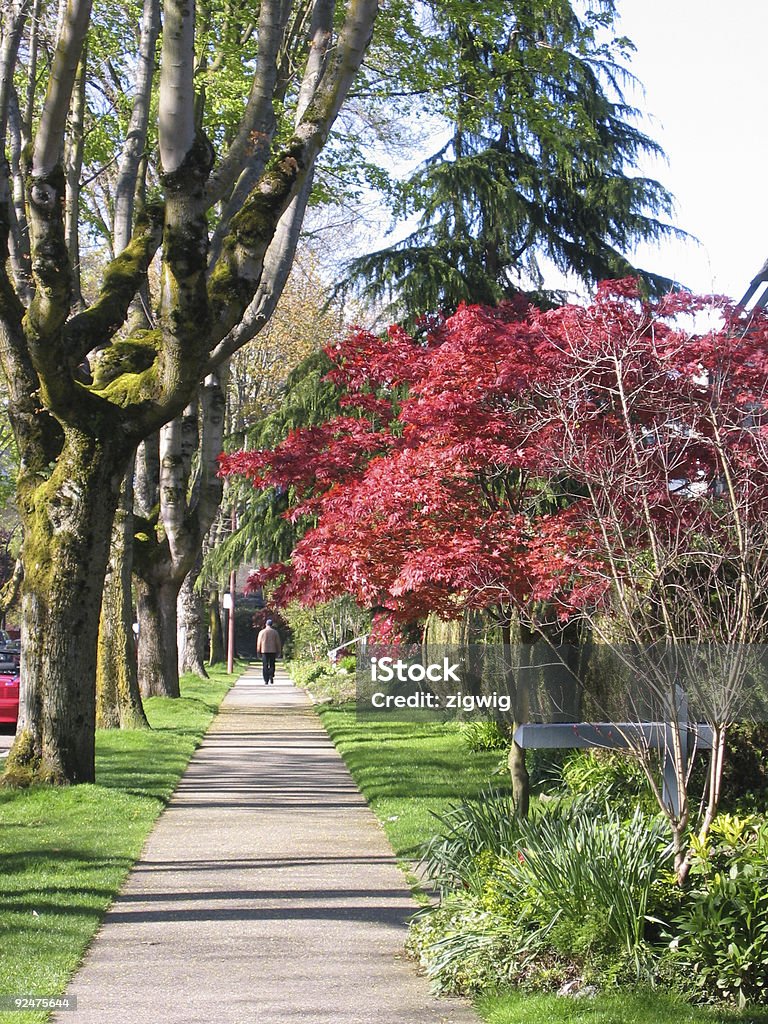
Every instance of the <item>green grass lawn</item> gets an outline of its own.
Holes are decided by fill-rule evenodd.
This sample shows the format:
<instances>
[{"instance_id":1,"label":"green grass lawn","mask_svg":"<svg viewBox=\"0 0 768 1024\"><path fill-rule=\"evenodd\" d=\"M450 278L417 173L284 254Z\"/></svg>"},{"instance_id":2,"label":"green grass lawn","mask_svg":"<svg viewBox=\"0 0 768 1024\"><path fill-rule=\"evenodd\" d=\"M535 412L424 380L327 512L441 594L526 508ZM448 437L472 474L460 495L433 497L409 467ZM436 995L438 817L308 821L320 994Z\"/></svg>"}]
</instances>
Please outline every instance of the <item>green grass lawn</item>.
<instances>
[{"instance_id":1,"label":"green grass lawn","mask_svg":"<svg viewBox=\"0 0 768 1024\"><path fill-rule=\"evenodd\" d=\"M461 742L459 727L454 724L413 724L357 719L354 708L324 706L318 709L324 724L355 779L383 825L396 855L404 859L413 857L417 847L435 834L435 814L462 800L477 796L490 785L507 786L506 776L492 774L499 761L499 753L469 753ZM768 1010L739 1012L695 1007L662 992L622 993L603 993L590 1000L512 992L484 994L475 1003L479 1014L487 1024L727 1024L768 1024Z\"/></svg>"},{"instance_id":2,"label":"green grass lawn","mask_svg":"<svg viewBox=\"0 0 768 1024\"><path fill-rule=\"evenodd\" d=\"M479 999L476 1005L481 1017L489 1024L730 1024L737 1021L741 1024L768 1024L768 1010L738 1012L702 1007L693 1007L677 998L657 992L602 994L594 998L579 999L544 995L530 995L516 992L498 995L492 994Z\"/></svg>"},{"instance_id":3,"label":"green grass lawn","mask_svg":"<svg viewBox=\"0 0 768 1024\"><path fill-rule=\"evenodd\" d=\"M62 992L105 912L138 855L153 824L166 803L235 677L214 669L210 681L183 676L181 699L151 698L144 703L152 730L97 732L95 785L0 791L0 995L54 996ZM47 1013L0 1011L0 1022L15 1024L47 1020Z\"/></svg>"},{"instance_id":4,"label":"green grass lawn","mask_svg":"<svg viewBox=\"0 0 768 1024\"><path fill-rule=\"evenodd\" d=\"M318 709L324 725L363 793L382 822L395 853L402 858L417 857L417 848L435 833L435 815L445 811L453 802L477 796L491 786L509 788L509 778L506 774L493 774L501 758L500 752L471 753L462 745L459 727L454 723L427 722L421 725L373 719L358 721L354 708L325 705Z\"/></svg>"}]
</instances>

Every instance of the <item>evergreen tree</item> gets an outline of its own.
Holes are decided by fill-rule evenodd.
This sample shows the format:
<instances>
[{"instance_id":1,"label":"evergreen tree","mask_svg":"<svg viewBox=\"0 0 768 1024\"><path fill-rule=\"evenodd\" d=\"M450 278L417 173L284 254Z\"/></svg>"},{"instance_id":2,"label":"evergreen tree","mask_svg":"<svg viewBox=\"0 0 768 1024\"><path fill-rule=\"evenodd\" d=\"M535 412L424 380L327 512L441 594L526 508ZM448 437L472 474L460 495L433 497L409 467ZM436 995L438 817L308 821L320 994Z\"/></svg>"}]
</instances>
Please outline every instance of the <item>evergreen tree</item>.
<instances>
[{"instance_id":1,"label":"evergreen tree","mask_svg":"<svg viewBox=\"0 0 768 1024\"><path fill-rule=\"evenodd\" d=\"M658 182L629 173L642 154L659 154L659 147L633 124L637 112L624 101L622 86L630 76L623 67L633 47L629 40L614 35L616 12L613 0L591 0L580 15L571 0L495 0L476 6L452 0L432 0L424 6L421 30L422 61L412 61L411 84L420 93L431 81L431 103L440 102L440 114L450 121L450 138L401 185L394 215L419 215L417 228L403 240L350 263L349 282L358 282L367 298L397 298L409 315L455 308L461 300L495 303L522 289L540 290L544 282L541 257L588 283L639 272L651 290L667 288L672 282L633 267L627 256L636 242L656 240L675 230L664 220L671 213L672 197Z\"/></svg>"}]
</instances>

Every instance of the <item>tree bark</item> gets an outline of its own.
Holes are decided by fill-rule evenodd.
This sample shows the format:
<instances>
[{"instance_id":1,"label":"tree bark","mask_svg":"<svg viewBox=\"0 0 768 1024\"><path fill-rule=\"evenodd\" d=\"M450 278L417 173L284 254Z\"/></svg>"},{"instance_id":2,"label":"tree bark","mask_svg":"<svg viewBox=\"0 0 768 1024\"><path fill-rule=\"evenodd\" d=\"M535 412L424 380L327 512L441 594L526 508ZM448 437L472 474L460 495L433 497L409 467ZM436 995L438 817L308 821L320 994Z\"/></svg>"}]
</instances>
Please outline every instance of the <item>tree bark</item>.
<instances>
[{"instance_id":1,"label":"tree bark","mask_svg":"<svg viewBox=\"0 0 768 1024\"><path fill-rule=\"evenodd\" d=\"M218 589L210 589L207 602L209 631L209 665L224 663L226 657L224 641L224 635L221 617L221 613Z\"/></svg>"},{"instance_id":2,"label":"tree bark","mask_svg":"<svg viewBox=\"0 0 768 1024\"><path fill-rule=\"evenodd\" d=\"M205 649L205 607L202 595L195 589L202 565L202 558L200 555L195 565L185 578L179 594L177 611L179 634L178 642L179 652L179 672L193 674L203 678L209 677L204 665Z\"/></svg>"},{"instance_id":3,"label":"tree bark","mask_svg":"<svg viewBox=\"0 0 768 1024\"><path fill-rule=\"evenodd\" d=\"M511 745L508 757L508 766L510 773L515 814L521 818L527 818L530 804L530 777L526 765L525 752L513 739ZM513 724L513 733L522 723L516 720Z\"/></svg>"},{"instance_id":4,"label":"tree bark","mask_svg":"<svg viewBox=\"0 0 768 1024\"><path fill-rule=\"evenodd\" d=\"M140 578L137 582L138 615L140 627L138 655L138 672L142 697L159 696L178 698L180 694L176 645L166 643L166 637L176 637L177 618L175 613L179 586L174 581L164 581L154 587Z\"/></svg>"},{"instance_id":5,"label":"tree bark","mask_svg":"<svg viewBox=\"0 0 768 1024\"><path fill-rule=\"evenodd\" d=\"M82 172L84 149L84 124L86 100L86 71L88 47L86 42L78 69L70 112L70 128L64 149L64 165L66 185L65 214L65 233L70 265L72 273L72 288L71 303L74 308L82 309L85 305L82 296L80 266L79 214L80 198L80 183Z\"/></svg>"},{"instance_id":6,"label":"tree bark","mask_svg":"<svg viewBox=\"0 0 768 1024\"><path fill-rule=\"evenodd\" d=\"M514 806L516 815L521 818L527 817L530 803L530 777L527 769L525 751L512 739L508 760L508 765L510 773ZM509 622L502 624L502 638L504 646L510 657L507 672L507 688L509 693L514 693L515 699L514 720L512 724L512 736L519 726L528 720L528 711L526 695L516 679L511 651L511 630Z\"/></svg>"},{"instance_id":7,"label":"tree bark","mask_svg":"<svg viewBox=\"0 0 768 1024\"><path fill-rule=\"evenodd\" d=\"M21 166L21 155L24 146L18 96L12 91L9 109L9 138L10 172L12 196L7 208L10 219L9 256L17 293L24 304L28 306L33 294L31 268L31 258L25 199L24 178Z\"/></svg>"},{"instance_id":8,"label":"tree bark","mask_svg":"<svg viewBox=\"0 0 768 1024\"><path fill-rule=\"evenodd\" d=\"M81 58L91 14L92 0L69 0L67 7L67 16L59 20L60 28L53 62L51 67L48 90L35 137L32 162L34 178L47 178L60 163L68 113L74 84Z\"/></svg>"},{"instance_id":9,"label":"tree bark","mask_svg":"<svg viewBox=\"0 0 768 1024\"><path fill-rule=\"evenodd\" d=\"M133 629L132 586L133 501L132 467L126 475L113 525L110 554L104 588L98 642L97 669L97 728L148 728L149 724L145 716L138 684L137 647Z\"/></svg>"},{"instance_id":10,"label":"tree bark","mask_svg":"<svg viewBox=\"0 0 768 1024\"><path fill-rule=\"evenodd\" d=\"M4 13L1 26L2 32L0 39L0 159L4 158L6 143L6 133L11 97L13 90L13 77L20 43L29 10L29 0L22 0L8 6Z\"/></svg>"},{"instance_id":11,"label":"tree bark","mask_svg":"<svg viewBox=\"0 0 768 1024\"><path fill-rule=\"evenodd\" d=\"M135 456L124 479L118 514L115 519L108 574L106 580L99 635L97 690L97 724L104 728L132 728L149 727L142 705L138 681L137 646L133 631L133 607L132 584L134 517L133 513ZM127 136L120 158L114 201L113 250L117 256L129 245L134 225L135 198L146 141L155 53L160 24L159 0L144 0L137 69L136 89ZM131 317L135 326L148 329L149 323L141 316L140 301L134 300L139 315Z\"/></svg>"},{"instance_id":12,"label":"tree bark","mask_svg":"<svg viewBox=\"0 0 768 1024\"><path fill-rule=\"evenodd\" d=\"M19 505L24 527L23 557L25 573L22 601L24 635L19 721L16 739L6 762L5 779L12 782L93 782L95 777L95 697L96 645L100 606L112 524L126 453L67 427L63 451L50 479L33 486L22 482Z\"/></svg>"},{"instance_id":13,"label":"tree bark","mask_svg":"<svg viewBox=\"0 0 768 1024\"><path fill-rule=\"evenodd\" d=\"M191 480L193 456L198 445L198 403L190 405L183 415L161 429L158 468L159 523L162 527L162 537L158 539L157 530L148 531L143 550L136 564L136 572L142 579L145 591L151 588L167 592L173 589L177 598L184 581L200 556L204 539L216 515L221 499L222 485L218 475L217 457L222 448L224 416L224 390L218 375L211 374L200 391L200 448L196 477ZM166 617L150 627L150 640L145 647L144 637L146 633L142 617L152 602L140 606L140 684L144 693L145 686L157 686L156 681L162 673L171 671L171 657L174 665L166 687L169 695L178 694L178 668L179 664L177 622ZM149 468L146 464L142 475L142 490L154 493L147 480ZM155 639L155 629L168 630Z\"/></svg>"},{"instance_id":14,"label":"tree bark","mask_svg":"<svg viewBox=\"0 0 768 1024\"><path fill-rule=\"evenodd\" d=\"M115 193L114 210L113 246L116 254L122 251L129 242L133 227L134 205L140 166L144 155L151 102L151 93L155 62L155 51L160 28L159 0L144 0L137 69L136 90L134 97L130 124L121 156Z\"/></svg>"},{"instance_id":15,"label":"tree bark","mask_svg":"<svg viewBox=\"0 0 768 1024\"><path fill-rule=\"evenodd\" d=\"M192 149L195 139L194 106L194 57L195 3L166 0L164 7L164 16L158 120L161 163L165 174L173 173L178 170Z\"/></svg>"}]
</instances>

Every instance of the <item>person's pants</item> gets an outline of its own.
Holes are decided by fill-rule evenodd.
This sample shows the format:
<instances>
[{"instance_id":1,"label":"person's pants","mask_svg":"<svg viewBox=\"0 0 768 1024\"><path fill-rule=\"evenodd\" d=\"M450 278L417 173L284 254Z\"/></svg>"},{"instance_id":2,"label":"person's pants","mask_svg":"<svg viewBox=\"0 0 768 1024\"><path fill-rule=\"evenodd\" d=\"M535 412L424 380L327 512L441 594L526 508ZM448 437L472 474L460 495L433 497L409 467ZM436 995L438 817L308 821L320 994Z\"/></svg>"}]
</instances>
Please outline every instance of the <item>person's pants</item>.
<instances>
[{"instance_id":1,"label":"person's pants","mask_svg":"<svg viewBox=\"0 0 768 1024\"><path fill-rule=\"evenodd\" d=\"M274 653L265 653L262 655L263 663L263 678L265 683L270 683L274 680L276 660L277 655Z\"/></svg>"}]
</instances>

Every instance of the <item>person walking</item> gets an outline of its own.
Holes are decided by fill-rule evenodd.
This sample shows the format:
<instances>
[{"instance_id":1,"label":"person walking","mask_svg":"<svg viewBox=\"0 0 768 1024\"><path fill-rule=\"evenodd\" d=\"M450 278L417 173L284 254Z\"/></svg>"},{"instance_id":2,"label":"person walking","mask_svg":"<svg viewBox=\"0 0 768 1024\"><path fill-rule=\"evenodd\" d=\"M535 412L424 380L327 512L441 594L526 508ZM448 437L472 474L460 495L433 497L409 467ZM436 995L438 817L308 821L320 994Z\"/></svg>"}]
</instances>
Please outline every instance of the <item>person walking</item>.
<instances>
[{"instance_id":1,"label":"person walking","mask_svg":"<svg viewBox=\"0 0 768 1024\"><path fill-rule=\"evenodd\" d=\"M273 619L267 619L265 627L258 633L256 648L257 655L261 655L263 664L263 677L265 685L274 684L276 657L282 653L282 644L280 636L277 630L273 628Z\"/></svg>"}]
</instances>

